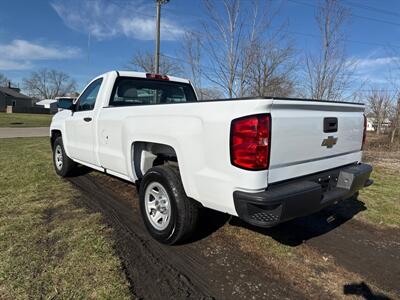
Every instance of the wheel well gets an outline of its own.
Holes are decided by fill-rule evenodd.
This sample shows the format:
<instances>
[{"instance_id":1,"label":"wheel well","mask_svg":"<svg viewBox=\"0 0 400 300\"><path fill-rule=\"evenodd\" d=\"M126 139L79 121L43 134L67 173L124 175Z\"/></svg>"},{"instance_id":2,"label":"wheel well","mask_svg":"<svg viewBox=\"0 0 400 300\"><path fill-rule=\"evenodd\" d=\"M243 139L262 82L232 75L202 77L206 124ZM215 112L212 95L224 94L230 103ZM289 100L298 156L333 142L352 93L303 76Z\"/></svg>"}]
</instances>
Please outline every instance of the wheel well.
<instances>
[{"instance_id":1,"label":"wheel well","mask_svg":"<svg viewBox=\"0 0 400 300\"><path fill-rule=\"evenodd\" d=\"M149 142L135 142L132 147L133 161L132 165L134 173L136 174L139 180L140 180L147 171L150 168L158 165L171 164L178 166L178 162L176 153L173 147L168 145L164 144Z\"/></svg>"},{"instance_id":2,"label":"wheel well","mask_svg":"<svg viewBox=\"0 0 400 300\"><path fill-rule=\"evenodd\" d=\"M51 133L51 147L53 148L55 140L59 137L62 136L61 131L57 130L52 130Z\"/></svg>"}]
</instances>

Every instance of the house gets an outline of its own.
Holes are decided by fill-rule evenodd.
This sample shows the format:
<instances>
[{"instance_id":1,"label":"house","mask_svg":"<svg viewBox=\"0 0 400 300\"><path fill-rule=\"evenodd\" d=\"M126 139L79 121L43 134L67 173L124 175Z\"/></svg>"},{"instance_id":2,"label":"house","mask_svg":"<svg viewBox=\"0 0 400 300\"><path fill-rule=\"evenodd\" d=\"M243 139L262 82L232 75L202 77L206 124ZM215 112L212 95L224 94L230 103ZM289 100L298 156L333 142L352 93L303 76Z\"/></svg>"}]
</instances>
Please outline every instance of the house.
<instances>
[{"instance_id":1,"label":"house","mask_svg":"<svg viewBox=\"0 0 400 300\"><path fill-rule=\"evenodd\" d=\"M370 118L367 118L367 125L366 130L369 131L375 131L374 125L374 121Z\"/></svg>"},{"instance_id":2,"label":"house","mask_svg":"<svg viewBox=\"0 0 400 300\"><path fill-rule=\"evenodd\" d=\"M15 87L11 87L11 85L9 82L8 87L0 87L0 111L6 111L8 105L17 108L29 108L33 107L36 101L35 99L20 93L20 89Z\"/></svg>"},{"instance_id":3,"label":"house","mask_svg":"<svg viewBox=\"0 0 400 300\"><path fill-rule=\"evenodd\" d=\"M372 117L367 117L367 131L376 131L378 126L378 122L376 118ZM381 127L381 132L388 132L391 126L391 122L389 118L385 118L382 122Z\"/></svg>"}]
</instances>

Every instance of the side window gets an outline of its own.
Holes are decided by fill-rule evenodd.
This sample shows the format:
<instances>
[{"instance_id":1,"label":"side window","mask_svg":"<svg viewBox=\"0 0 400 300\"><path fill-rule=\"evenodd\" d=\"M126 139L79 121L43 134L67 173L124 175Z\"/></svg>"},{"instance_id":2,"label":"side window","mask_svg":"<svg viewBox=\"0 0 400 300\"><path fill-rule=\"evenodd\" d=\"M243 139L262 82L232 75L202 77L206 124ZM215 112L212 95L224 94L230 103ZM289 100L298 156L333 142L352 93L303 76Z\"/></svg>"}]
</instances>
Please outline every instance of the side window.
<instances>
[{"instance_id":1,"label":"side window","mask_svg":"<svg viewBox=\"0 0 400 300\"><path fill-rule=\"evenodd\" d=\"M97 96L102 83L103 78L99 78L89 85L84 91L78 99L77 108L78 111L93 110L95 105Z\"/></svg>"}]
</instances>

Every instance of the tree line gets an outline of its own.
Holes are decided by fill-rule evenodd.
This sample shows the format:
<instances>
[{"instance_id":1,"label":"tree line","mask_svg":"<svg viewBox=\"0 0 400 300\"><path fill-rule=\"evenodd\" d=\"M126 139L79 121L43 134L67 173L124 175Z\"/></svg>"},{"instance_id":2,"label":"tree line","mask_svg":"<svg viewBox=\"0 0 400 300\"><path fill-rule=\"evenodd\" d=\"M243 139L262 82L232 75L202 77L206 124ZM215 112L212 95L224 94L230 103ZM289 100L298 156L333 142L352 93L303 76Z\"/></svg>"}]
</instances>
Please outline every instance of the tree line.
<instances>
[{"instance_id":1,"label":"tree line","mask_svg":"<svg viewBox=\"0 0 400 300\"><path fill-rule=\"evenodd\" d=\"M394 92L389 92L357 77L358 61L347 54L347 39L346 28L351 20L351 11L338 0L321 0L317 2L314 19L318 34L315 46L306 51L300 51L286 29L286 22L278 23L275 18L279 15L280 7L274 7L271 1L250 0L244 5L242 0L219 0L219 8L213 0L203 0L206 13L199 25L200 31L187 31L182 42L182 50L176 57L161 55L161 72L168 74L181 74L185 77L189 77L201 99L261 96L295 97L338 101L342 100L367 103L367 116L374 118L377 134L381 134L384 122L390 121L390 141L393 142L400 129L400 89L393 80L387 79L388 85L393 86ZM130 65L135 69L152 72L154 59L151 52L135 53ZM400 65L396 65L394 71L400 71Z\"/></svg>"},{"instance_id":2,"label":"tree line","mask_svg":"<svg viewBox=\"0 0 400 300\"><path fill-rule=\"evenodd\" d=\"M346 28L351 18L351 11L338 0L321 0L317 2L314 19L318 34L315 45L305 52L298 49L291 35L286 29L288 24L284 21L279 23L277 19L282 9L271 1L253 0L246 1L246 6L242 0L203 0L205 13L195 30L186 32L181 42L181 49L176 56L161 54L160 61L160 73L185 77L189 78L194 86L200 99L232 98L258 96L286 97L290 96L313 99L362 101L368 103L368 115L374 118L379 135L382 131L382 126L388 119L391 123L391 140L393 141L400 128L400 89L394 84L394 92L389 92L359 80L356 75L358 62L347 54L347 42ZM30 77L23 80L23 88L29 95L39 98L52 98L76 91L76 82L67 74L61 71L44 69L32 73ZM136 71L154 72L154 52L139 52L134 54L127 67ZM0 74L0 86L8 80Z\"/></svg>"},{"instance_id":3,"label":"tree line","mask_svg":"<svg viewBox=\"0 0 400 300\"><path fill-rule=\"evenodd\" d=\"M44 69L39 70L31 73L31 74L28 78L24 78L22 82L22 87L25 93L29 94L28 95L37 99L55 99L56 97L60 97L76 93L77 85L75 80L70 77L66 72L49 69ZM12 87L12 82L7 77L0 73L0 86L6 86L11 85Z\"/></svg>"},{"instance_id":4,"label":"tree line","mask_svg":"<svg viewBox=\"0 0 400 300\"><path fill-rule=\"evenodd\" d=\"M186 32L182 42L182 51L178 58L162 55L160 68L163 73L181 73L189 77L201 96L205 86L211 86L221 94L227 98L253 96L299 96L305 98L337 100L352 97L355 101L357 93L347 93L353 84L353 76L357 65L346 54L344 29L349 20L350 12L336 0L320 0L315 16L315 23L319 31L319 38L315 47L311 50L300 54L291 36L286 30L287 22L278 23L276 20L281 8L273 6L271 1L252 0L246 1L246 5L240 0L223 0L219 1L203 0L206 13L199 25L200 30ZM134 67L148 72L152 72L154 59L151 52L143 53L135 54L130 64Z\"/></svg>"}]
</instances>

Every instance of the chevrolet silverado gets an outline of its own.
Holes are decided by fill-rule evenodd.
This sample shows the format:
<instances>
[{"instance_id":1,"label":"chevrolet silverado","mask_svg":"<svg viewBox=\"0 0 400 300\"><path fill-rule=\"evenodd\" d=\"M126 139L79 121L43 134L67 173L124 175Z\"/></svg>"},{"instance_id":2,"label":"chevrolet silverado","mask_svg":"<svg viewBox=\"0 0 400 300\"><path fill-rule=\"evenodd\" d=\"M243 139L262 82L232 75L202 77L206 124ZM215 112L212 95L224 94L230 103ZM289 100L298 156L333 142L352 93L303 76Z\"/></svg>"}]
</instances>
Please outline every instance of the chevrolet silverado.
<instances>
[{"instance_id":1,"label":"chevrolet silverado","mask_svg":"<svg viewBox=\"0 0 400 300\"><path fill-rule=\"evenodd\" d=\"M265 97L203 101L197 100L196 93L188 80L170 76L146 73L121 71L111 71L93 79L76 100L60 100L58 104L61 110L53 118L50 131L55 171L59 176L68 176L78 164L127 180L137 185L139 192L139 204L143 220L150 234L157 240L166 244L173 244L188 238L195 228L201 206L237 216L254 226L269 227L294 218L310 214L339 201L350 197L360 189L371 184L370 175L372 167L361 162L366 126L363 104L312 100Z\"/></svg>"}]
</instances>

